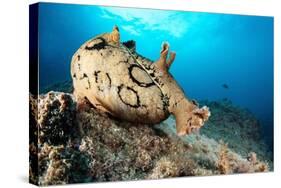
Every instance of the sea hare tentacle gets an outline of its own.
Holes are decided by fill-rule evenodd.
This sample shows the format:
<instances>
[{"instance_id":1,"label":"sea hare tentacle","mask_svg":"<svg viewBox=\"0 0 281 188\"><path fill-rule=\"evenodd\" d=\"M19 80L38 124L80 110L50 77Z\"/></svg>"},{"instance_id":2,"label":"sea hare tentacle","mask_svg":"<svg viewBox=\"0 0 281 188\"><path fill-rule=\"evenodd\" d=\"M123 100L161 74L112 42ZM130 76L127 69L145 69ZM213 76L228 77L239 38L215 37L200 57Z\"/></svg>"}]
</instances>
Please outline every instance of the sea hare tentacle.
<instances>
[{"instance_id":1,"label":"sea hare tentacle","mask_svg":"<svg viewBox=\"0 0 281 188\"><path fill-rule=\"evenodd\" d=\"M158 61L157 60L155 65L161 70L164 71L168 71L169 68L173 62L175 58L176 54L175 52L170 52L168 60L167 58L169 49L169 44L165 42L164 44L163 42L162 48L160 52L160 57Z\"/></svg>"},{"instance_id":2,"label":"sea hare tentacle","mask_svg":"<svg viewBox=\"0 0 281 188\"><path fill-rule=\"evenodd\" d=\"M118 46L120 43L120 37L119 28L116 26L114 26L113 31L111 33L111 38L112 42L116 43Z\"/></svg>"},{"instance_id":3,"label":"sea hare tentacle","mask_svg":"<svg viewBox=\"0 0 281 188\"><path fill-rule=\"evenodd\" d=\"M115 25L113 28L112 32L110 33L106 33L102 35L102 39L103 37L107 42L108 43L112 44L117 45L119 46L120 42L120 35L118 26Z\"/></svg>"},{"instance_id":4,"label":"sea hare tentacle","mask_svg":"<svg viewBox=\"0 0 281 188\"><path fill-rule=\"evenodd\" d=\"M176 56L176 53L174 52L170 52L169 58L166 63L167 64L167 68L169 69L174 60Z\"/></svg>"},{"instance_id":5,"label":"sea hare tentacle","mask_svg":"<svg viewBox=\"0 0 281 188\"><path fill-rule=\"evenodd\" d=\"M169 112L175 116L176 122L176 129L178 135L184 135L189 134L196 131L200 129L208 119L210 115L209 109L206 107L199 108L199 105L194 101L189 101L186 97L183 91L176 81L170 74L168 70L175 58L176 54L175 52L170 52L169 58L167 59L168 54L169 50L169 43L163 43L161 53L160 51L160 56L159 60L155 62L155 65L160 72L159 77L164 84L161 87L161 92L166 93L169 99Z\"/></svg>"}]
</instances>

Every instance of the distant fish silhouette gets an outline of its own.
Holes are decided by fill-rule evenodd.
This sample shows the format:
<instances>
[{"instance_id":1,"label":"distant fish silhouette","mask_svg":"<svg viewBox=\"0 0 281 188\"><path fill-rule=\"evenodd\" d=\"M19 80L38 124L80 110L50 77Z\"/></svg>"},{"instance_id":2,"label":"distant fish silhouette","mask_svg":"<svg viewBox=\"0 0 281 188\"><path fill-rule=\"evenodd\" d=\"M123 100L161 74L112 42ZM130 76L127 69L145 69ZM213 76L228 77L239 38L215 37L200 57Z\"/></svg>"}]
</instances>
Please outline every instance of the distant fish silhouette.
<instances>
[{"instance_id":1,"label":"distant fish silhouette","mask_svg":"<svg viewBox=\"0 0 281 188\"><path fill-rule=\"evenodd\" d=\"M227 84L223 84L222 87L225 89L229 89L229 86Z\"/></svg>"}]
</instances>

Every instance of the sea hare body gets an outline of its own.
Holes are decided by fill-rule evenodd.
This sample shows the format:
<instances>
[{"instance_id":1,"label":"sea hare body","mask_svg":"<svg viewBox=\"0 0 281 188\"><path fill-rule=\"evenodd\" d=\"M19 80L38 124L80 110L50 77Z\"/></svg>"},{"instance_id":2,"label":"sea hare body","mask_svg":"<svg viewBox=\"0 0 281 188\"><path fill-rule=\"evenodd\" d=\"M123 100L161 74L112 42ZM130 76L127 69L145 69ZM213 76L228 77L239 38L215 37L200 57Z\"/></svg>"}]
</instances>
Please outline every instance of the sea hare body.
<instances>
[{"instance_id":1,"label":"sea hare body","mask_svg":"<svg viewBox=\"0 0 281 188\"><path fill-rule=\"evenodd\" d=\"M115 26L112 32L103 34L93 38L81 46L73 56L71 64L71 75L73 80L74 94L79 104L85 99L89 100L95 107L114 116L127 121L150 124L158 123L168 118L171 113L176 117L176 127L178 135L184 135L200 128L208 119L210 115L209 109L205 106L200 109L196 102L188 100L182 90L169 72L169 68L175 59L175 53L171 51L168 56L169 46L166 42L163 44L159 59L155 62L143 57L136 52L135 41L130 41L121 43L119 29Z\"/></svg>"}]
</instances>

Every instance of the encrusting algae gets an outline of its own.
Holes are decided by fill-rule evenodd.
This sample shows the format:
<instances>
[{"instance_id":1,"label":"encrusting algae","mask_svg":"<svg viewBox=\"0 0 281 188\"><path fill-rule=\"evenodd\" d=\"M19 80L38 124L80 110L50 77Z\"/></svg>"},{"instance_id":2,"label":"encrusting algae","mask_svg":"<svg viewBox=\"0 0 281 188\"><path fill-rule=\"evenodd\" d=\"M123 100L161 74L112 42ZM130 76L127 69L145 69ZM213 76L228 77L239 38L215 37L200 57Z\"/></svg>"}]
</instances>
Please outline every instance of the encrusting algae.
<instances>
[{"instance_id":1,"label":"encrusting algae","mask_svg":"<svg viewBox=\"0 0 281 188\"><path fill-rule=\"evenodd\" d=\"M43 185L66 184L70 183L93 182L115 181L149 179L167 178L171 177L213 175L223 173L218 166L221 160L228 161L227 173L265 172L269 169L267 164L258 160L258 156L249 152L249 156L244 158L230 149L224 144L199 134L193 134L183 137L178 137L175 128L175 122L174 118L170 117L165 121L157 125L152 126L150 125L125 122L101 111L97 109L90 103L86 102L77 109L75 100L71 94L56 92L50 92L44 95L40 95L38 99L31 95L31 120L35 124L31 124L32 138L30 144L31 159L30 162L30 181L36 184ZM52 127L60 131L59 138L56 132L49 132ZM35 139L37 136L40 141L37 146ZM68 121L64 118L72 116ZM36 118L36 114L39 114L40 118ZM38 162L34 160L38 156ZM39 105L36 107L37 100ZM38 126L41 128L37 130Z\"/></svg>"}]
</instances>

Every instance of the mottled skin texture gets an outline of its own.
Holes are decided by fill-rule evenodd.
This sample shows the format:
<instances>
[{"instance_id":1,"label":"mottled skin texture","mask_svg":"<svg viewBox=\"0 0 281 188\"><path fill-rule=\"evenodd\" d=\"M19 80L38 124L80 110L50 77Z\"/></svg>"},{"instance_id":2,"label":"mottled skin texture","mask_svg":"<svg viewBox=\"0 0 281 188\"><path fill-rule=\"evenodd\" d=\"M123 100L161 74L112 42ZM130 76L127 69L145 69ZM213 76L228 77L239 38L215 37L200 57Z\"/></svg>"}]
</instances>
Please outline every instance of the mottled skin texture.
<instances>
[{"instance_id":1,"label":"mottled skin texture","mask_svg":"<svg viewBox=\"0 0 281 188\"><path fill-rule=\"evenodd\" d=\"M85 99L89 100L95 107L121 119L132 122L152 124L158 123L166 119L171 114L175 115L177 132L180 135L188 134L195 130L199 129L209 117L210 113L207 107L199 108L198 104L194 101L189 101L182 90L169 72L169 68L175 59L175 53L171 51L168 56L169 46L166 42L163 44L159 59L155 62L143 57L135 52L135 45L134 41L129 41L125 43L120 43L120 35L118 27L115 26L112 32L100 35L88 41L81 46L73 56L71 64L71 73L73 81L74 93L78 103L82 104Z\"/></svg>"}]
</instances>

